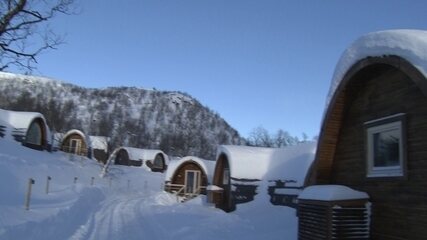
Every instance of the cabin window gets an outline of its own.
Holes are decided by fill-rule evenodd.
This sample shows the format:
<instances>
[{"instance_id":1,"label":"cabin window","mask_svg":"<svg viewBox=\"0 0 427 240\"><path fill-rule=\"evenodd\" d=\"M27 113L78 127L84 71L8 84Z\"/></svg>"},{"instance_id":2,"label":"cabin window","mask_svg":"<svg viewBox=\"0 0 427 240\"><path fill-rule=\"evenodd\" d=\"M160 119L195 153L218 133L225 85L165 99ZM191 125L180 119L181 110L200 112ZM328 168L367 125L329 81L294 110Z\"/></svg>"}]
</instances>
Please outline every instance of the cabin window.
<instances>
[{"instance_id":1,"label":"cabin window","mask_svg":"<svg viewBox=\"0 0 427 240\"><path fill-rule=\"evenodd\" d=\"M367 177L400 177L404 176L405 152L404 114L393 115L393 116L372 121L365 123L367 136Z\"/></svg>"},{"instance_id":2,"label":"cabin window","mask_svg":"<svg viewBox=\"0 0 427 240\"><path fill-rule=\"evenodd\" d=\"M228 168L225 168L223 172L223 177L222 181L223 179L222 184L224 185L228 185L229 183L229 177L230 173Z\"/></svg>"},{"instance_id":3,"label":"cabin window","mask_svg":"<svg viewBox=\"0 0 427 240\"><path fill-rule=\"evenodd\" d=\"M164 168L163 163L163 156L161 154L157 154L155 157L154 162L154 164L153 164L155 168L162 169Z\"/></svg>"}]
</instances>

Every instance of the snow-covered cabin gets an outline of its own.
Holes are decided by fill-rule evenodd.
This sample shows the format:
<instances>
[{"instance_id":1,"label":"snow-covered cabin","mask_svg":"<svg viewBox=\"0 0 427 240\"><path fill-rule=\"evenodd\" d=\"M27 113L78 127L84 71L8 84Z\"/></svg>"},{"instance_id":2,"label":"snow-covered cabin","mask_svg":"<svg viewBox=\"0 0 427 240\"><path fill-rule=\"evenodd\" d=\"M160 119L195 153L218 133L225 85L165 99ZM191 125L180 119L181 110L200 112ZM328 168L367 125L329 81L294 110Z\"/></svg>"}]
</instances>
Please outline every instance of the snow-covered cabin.
<instances>
[{"instance_id":1,"label":"snow-covered cabin","mask_svg":"<svg viewBox=\"0 0 427 240\"><path fill-rule=\"evenodd\" d=\"M63 135L60 145L60 150L65 152L83 156L90 158L92 157L92 151L90 143L91 144L90 140L86 134L81 131L76 129L72 129Z\"/></svg>"},{"instance_id":2,"label":"snow-covered cabin","mask_svg":"<svg viewBox=\"0 0 427 240\"><path fill-rule=\"evenodd\" d=\"M271 157L267 173L265 174L264 179L268 181L268 192L270 196L270 202L275 205L281 205L296 208L297 206L297 199L304 186L305 180L315 156L317 143L315 142L308 142L276 149Z\"/></svg>"},{"instance_id":3,"label":"snow-covered cabin","mask_svg":"<svg viewBox=\"0 0 427 240\"><path fill-rule=\"evenodd\" d=\"M316 143L307 143L299 145L282 148L266 148L243 146L220 146L218 150L216 164L213 179L213 185L222 189L221 199L216 200L216 206L226 211L233 211L237 204L252 201L257 193L265 191L266 194L268 189L258 189L262 181L266 181L272 183L277 183L269 187L269 191L270 195L281 199L282 203L284 198L289 195L292 199L297 197L296 193L298 193L303 185L309 168L314 158ZM271 201L276 203L276 200Z\"/></svg>"},{"instance_id":4,"label":"snow-covered cabin","mask_svg":"<svg viewBox=\"0 0 427 240\"><path fill-rule=\"evenodd\" d=\"M7 138L13 139L19 142L23 145L33 149L40 150L50 150L50 131L48 126L44 117L41 113L31 112L12 111L0 109L0 136Z\"/></svg>"},{"instance_id":5,"label":"snow-covered cabin","mask_svg":"<svg viewBox=\"0 0 427 240\"><path fill-rule=\"evenodd\" d=\"M109 159L111 161L116 165L139 166L143 166L144 164L152 170L150 171L158 172L162 172L166 169L169 162L168 156L161 150L143 149L128 147L120 147L114 150Z\"/></svg>"},{"instance_id":6,"label":"snow-covered cabin","mask_svg":"<svg viewBox=\"0 0 427 240\"><path fill-rule=\"evenodd\" d=\"M109 138L104 136L89 136L89 139L90 141L93 154L92 156L97 160L105 164L107 162L108 156L108 148Z\"/></svg>"},{"instance_id":7,"label":"snow-covered cabin","mask_svg":"<svg viewBox=\"0 0 427 240\"><path fill-rule=\"evenodd\" d=\"M425 239L425 233L427 213L427 106L427 31L413 30L387 30L368 34L355 41L343 54L337 65L333 78L322 125L316 156L310 176L307 180L307 185L331 184L344 185L356 190L368 193L372 204L370 226L370 239Z\"/></svg>"},{"instance_id":8,"label":"snow-covered cabin","mask_svg":"<svg viewBox=\"0 0 427 240\"><path fill-rule=\"evenodd\" d=\"M188 156L182 158L178 160L174 160L170 161L165 177L165 190L169 192L175 193L179 193L181 195L191 195L206 194L206 187L211 183L213 172L215 165L215 161L202 159L197 157L192 156Z\"/></svg>"}]
</instances>

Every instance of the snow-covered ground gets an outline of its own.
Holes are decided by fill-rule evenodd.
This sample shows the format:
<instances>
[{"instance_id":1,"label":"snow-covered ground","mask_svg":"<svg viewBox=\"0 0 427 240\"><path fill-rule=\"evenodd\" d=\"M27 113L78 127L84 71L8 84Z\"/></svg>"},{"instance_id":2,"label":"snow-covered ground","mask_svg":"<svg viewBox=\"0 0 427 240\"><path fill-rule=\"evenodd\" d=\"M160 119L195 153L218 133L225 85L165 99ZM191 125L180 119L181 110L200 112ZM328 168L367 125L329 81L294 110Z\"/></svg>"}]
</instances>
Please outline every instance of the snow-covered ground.
<instances>
[{"instance_id":1,"label":"snow-covered ground","mask_svg":"<svg viewBox=\"0 0 427 240\"><path fill-rule=\"evenodd\" d=\"M112 166L107 176L100 178L102 166L94 161L60 152L51 153L37 151L23 147L15 142L0 138L0 239L113 239L260 239L297 239L297 221L295 210L287 207L270 205L267 192L259 193L253 202L237 206L236 212L226 213L207 204L204 196L196 198L185 203L178 203L175 196L163 191L164 174L149 172L142 168L119 166ZM35 183L32 187L32 194L30 210L25 210L24 204L29 178L33 178ZM45 191L47 176L51 177L49 194ZM94 184L90 185L94 176ZM73 183L76 176L77 182Z\"/></svg>"}]
</instances>

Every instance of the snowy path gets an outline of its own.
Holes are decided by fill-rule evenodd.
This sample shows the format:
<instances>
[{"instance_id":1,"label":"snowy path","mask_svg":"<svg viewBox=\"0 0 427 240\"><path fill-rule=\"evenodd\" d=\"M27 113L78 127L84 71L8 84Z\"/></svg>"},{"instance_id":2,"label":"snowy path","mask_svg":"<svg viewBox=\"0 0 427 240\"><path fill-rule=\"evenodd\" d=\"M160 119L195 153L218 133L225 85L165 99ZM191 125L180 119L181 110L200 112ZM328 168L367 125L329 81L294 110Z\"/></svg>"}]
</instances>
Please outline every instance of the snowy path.
<instances>
[{"instance_id":1,"label":"snowy path","mask_svg":"<svg viewBox=\"0 0 427 240\"><path fill-rule=\"evenodd\" d=\"M147 207L147 198L140 194L128 194L124 195L120 195L117 197L112 197L103 202L101 208L96 212L92 214L86 224L81 226L70 239L76 240L85 239L121 239L125 237L127 239L144 239L144 236L151 237L156 236L156 225L151 219L147 219L144 213L144 207Z\"/></svg>"}]
</instances>

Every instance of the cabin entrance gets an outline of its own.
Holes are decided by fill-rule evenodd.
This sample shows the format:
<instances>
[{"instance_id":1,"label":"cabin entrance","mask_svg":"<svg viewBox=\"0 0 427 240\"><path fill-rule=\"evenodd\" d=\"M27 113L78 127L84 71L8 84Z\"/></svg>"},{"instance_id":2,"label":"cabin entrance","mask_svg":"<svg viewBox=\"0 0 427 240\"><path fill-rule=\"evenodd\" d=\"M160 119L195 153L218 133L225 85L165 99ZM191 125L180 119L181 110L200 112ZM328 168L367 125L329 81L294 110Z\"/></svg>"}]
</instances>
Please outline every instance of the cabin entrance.
<instances>
[{"instance_id":1,"label":"cabin entrance","mask_svg":"<svg viewBox=\"0 0 427 240\"><path fill-rule=\"evenodd\" d=\"M81 144L81 140L77 139L72 139L70 140L70 144L69 148L70 147L69 151L72 153L77 154L79 154L80 150L79 152Z\"/></svg>"},{"instance_id":2,"label":"cabin entrance","mask_svg":"<svg viewBox=\"0 0 427 240\"><path fill-rule=\"evenodd\" d=\"M185 175L186 175L185 180L185 192L187 193L191 193L195 194L199 190L201 181L201 172L196 170L186 170Z\"/></svg>"}]
</instances>

